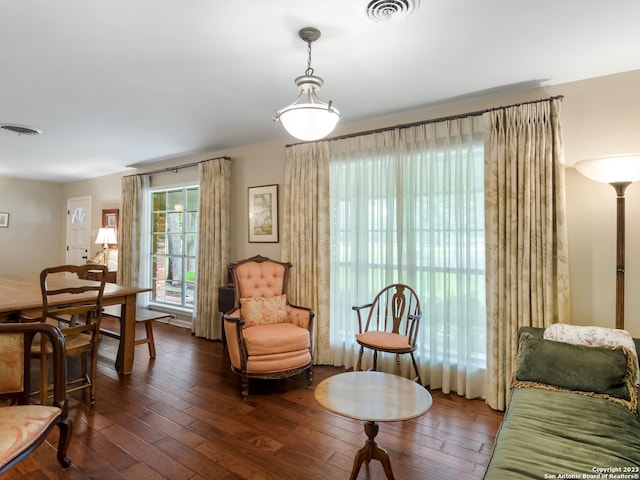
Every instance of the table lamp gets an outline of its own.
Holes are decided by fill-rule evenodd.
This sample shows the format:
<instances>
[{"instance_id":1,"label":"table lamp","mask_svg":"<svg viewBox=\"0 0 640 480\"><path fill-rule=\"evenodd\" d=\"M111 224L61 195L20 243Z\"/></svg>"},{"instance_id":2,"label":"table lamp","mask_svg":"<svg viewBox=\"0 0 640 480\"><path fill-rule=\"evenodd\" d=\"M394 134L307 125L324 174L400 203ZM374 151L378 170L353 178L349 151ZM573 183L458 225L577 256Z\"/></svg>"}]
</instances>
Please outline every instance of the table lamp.
<instances>
[{"instance_id":1,"label":"table lamp","mask_svg":"<svg viewBox=\"0 0 640 480\"><path fill-rule=\"evenodd\" d=\"M617 197L617 225L616 270L616 329L624 329L624 280L625 258L625 190L632 183L640 180L640 154L620 154L579 161L574 165L579 173L595 181L609 184L615 189Z\"/></svg>"},{"instance_id":2,"label":"table lamp","mask_svg":"<svg viewBox=\"0 0 640 480\"><path fill-rule=\"evenodd\" d=\"M102 244L103 252L103 264L106 265L107 263L107 259L109 244L116 244L117 242L114 228L99 228L98 233L96 237L95 244Z\"/></svg>"}]
</instances>

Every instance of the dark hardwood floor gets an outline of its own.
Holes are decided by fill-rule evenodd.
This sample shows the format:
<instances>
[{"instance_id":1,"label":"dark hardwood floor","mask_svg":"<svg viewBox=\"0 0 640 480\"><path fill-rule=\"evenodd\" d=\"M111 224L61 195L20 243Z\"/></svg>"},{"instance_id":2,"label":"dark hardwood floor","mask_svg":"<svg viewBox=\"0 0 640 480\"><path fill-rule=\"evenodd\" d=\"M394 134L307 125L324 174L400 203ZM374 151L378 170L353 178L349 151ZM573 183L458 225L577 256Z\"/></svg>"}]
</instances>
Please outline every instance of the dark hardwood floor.
<instances>
[{"instance_id":1,"label":"dark hardwood floor","mask_svg":"<svg viewBox=\"0 0 640 480\"><path fill-rule=\"evenodd\" d=\"M196 338L183 328L156 323L154 329L158 354L155 360L149 360L146 346L138 346L132 375L119 377L113 367L117 344L115 340L105 337L101 341L97 400L93 409L85 405L82 391L70 395L70 415L75 423L69 454L73 463L69 470L63 472L55 458L56 430L38 451L5 475L2 480L75 479L131 479L300 480L313 479L336 480L349 478L354 456L366 440L362 422L344 418L326 411L315 402L312 388L306 388L305 375L280 381L251 381L249 398L241 402L238 378L230 371L228 358L220 343ZM454 394L446 395L437 390L431 392L435 404L425 415L409 421L380 424L377 442L388 451L395 476L398 480L430 479L449 480L481 479L490 455L495 435L503 415L493 411L481 400L467 400ZM367 468L362 467L358 479L386 479L379 462L373 460ZM314 384L344 369L317 365L314 369Z\"/></svg>"}]
</instances>

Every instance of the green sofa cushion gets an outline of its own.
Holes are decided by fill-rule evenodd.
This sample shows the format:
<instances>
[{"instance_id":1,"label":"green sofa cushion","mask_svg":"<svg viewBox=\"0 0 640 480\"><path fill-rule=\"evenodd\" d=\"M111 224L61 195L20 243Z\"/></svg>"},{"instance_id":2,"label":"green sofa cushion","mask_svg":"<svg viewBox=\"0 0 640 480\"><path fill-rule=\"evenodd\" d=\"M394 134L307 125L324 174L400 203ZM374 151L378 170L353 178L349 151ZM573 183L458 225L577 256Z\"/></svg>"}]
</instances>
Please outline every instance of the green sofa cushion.
<instances>
[{"instance_id":1,"label":"green sofa cushion","mask_svg":"<svg viewBox=\"0 0 640 480\"><path fill-rule=\"evenodd\" d=\"M541 480L547 478L595 478L587 475L597 475L596 468L616 467L632 475L637 475L640 464L640 417L622 406L608 400L565 392L534 388L521 388L513 390L510 402L494 446L493 454L484 478L488 480Z\"/></svg>"},{"instance_id":2,"label":"green sofa cushion","mask_svg":"<svg viewBox=\"0 0 640 480\"><path fill-rule=\"evenodd\" d=\"M638 387L635 381L637 364L633 353L625 347L610 347L606 346L596 347L570 344L537 338L525 332L521 334L512 387L531 387L562 390L608 399L621 404L636 413L638 405Z\"/></svg>"}]
</instances>

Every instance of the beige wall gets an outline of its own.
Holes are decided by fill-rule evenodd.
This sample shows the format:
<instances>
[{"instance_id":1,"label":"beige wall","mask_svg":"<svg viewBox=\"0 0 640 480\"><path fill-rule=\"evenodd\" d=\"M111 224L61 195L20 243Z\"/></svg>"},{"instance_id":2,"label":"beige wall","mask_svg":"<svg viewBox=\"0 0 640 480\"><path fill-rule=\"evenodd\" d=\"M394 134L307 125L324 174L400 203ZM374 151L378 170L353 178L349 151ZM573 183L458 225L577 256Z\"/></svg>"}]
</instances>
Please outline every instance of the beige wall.
<instances>
[{"instance_id":1,"label":"beige wall","mask_svg":"<svg viewBox=\"0 0 640 480\"><path fill-rule=\"evenodd\" d=\"M0 176L0 211L9 213L9 228L0 228L0 274L7 274L38 271L50 264L64 260L63 235L65 228L65 203L62 196L62 185L57 183L33 181Z\"/></svg>"},{"instance_id":2,"label":"beige wall","mask_svg":"<svg viewBox=\"0 0 640 480\"><path fill-rule=\"evenodd\" d=\"M564 95L561 117L564 134L566 163L570 166L580 159L615 153L640 152L640 136L637 132L640 121L640 96L636 93L640 81L640 70L623 74L554 86L523 89L512 88L506 93L499 93L499 89L477 99L460 99L406 113L354 123L335 132L336 135L434 118L558 95ZM612 188L586 179L571 168L567 168L567 199L573 322L577 324L592 324L614 327L615 304L615 196ZM280 244L263 244L249 243L247 237L247 190L249 186L279 184L281 202L284 173L284 146L293 139L283 136L280 141L190 156L147 166L139 172L226 155L232 157L232 208L231 259L235 260L258 254L280 258ZM640 337L640 283L640 221L640 184L634 184L627 189L626 327L635 337ZM120 175L111 175L87 181L69 183L62 186L59 204L65 205L68 197L92 195L92 227L99 227L101 208L119 208ZM165 173L154 176L153 185L183 184L197 179L197 168L188 168L175 173ZM7 196L14 197L15 204L21 202L22 192L9 182ZM31 249L16 241L12 246L17 256L26 255ZM64 243L64 232L58 230L60 249Z\"/></svg>"}]
</instances>

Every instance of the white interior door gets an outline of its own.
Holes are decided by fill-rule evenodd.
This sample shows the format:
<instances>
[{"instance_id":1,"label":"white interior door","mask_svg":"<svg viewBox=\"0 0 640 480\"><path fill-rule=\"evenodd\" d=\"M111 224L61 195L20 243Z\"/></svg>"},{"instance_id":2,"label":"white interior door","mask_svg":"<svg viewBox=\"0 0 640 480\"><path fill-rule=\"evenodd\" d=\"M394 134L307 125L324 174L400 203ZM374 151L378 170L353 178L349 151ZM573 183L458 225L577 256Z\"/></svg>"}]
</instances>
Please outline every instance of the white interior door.
<instances>
[{"instance_id":1,"label":"white interior door","mask_svg":"<svg viewBox=\"0 0 640 480\"><path fill-rule=\"evenodd\" d=\"M67 199L67 231L66 254L66 263L73 265L85 264L89 258L90 244L91 210L91 197L78 197Z\"/></svg>"}]
</instances>

